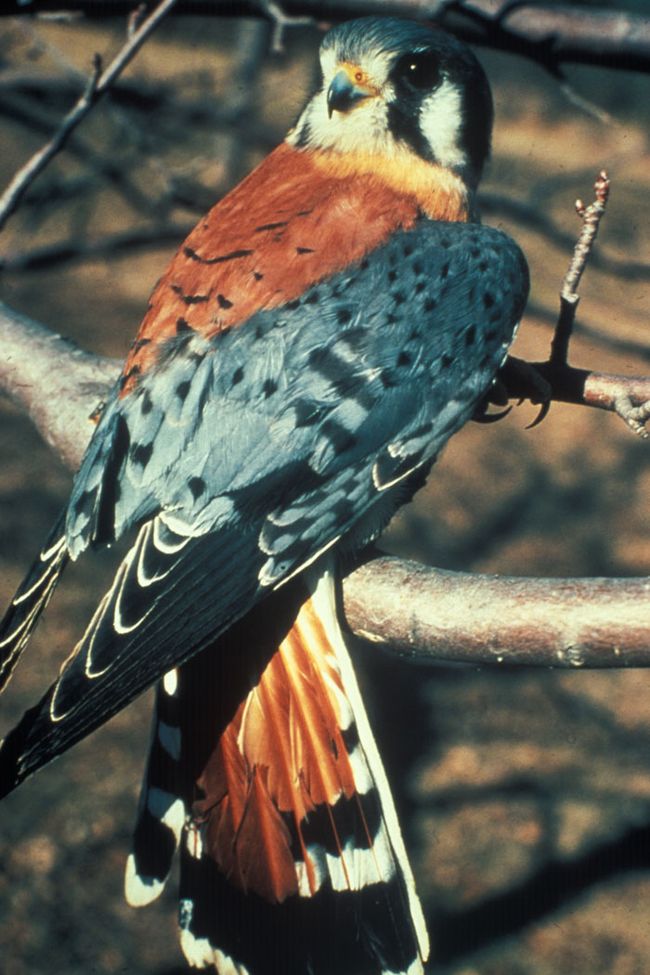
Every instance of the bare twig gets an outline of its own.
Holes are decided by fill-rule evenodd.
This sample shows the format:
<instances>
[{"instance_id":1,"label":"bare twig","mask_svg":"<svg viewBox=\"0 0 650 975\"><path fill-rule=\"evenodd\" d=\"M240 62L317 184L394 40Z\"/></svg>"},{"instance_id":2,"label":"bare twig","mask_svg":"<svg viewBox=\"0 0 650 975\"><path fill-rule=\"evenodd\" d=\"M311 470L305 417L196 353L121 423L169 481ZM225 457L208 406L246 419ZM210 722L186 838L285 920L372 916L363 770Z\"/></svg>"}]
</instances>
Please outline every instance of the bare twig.
<instances>
[{"instance_id":1,"label":"bare twig","mask_svg":"<svg viewBox=\"0 0 650 975\"><path fill-rule=\"evenodd\" d=\"M287 28L302 26L313 23L313 17L308 15L300 15L292 16L287 14L275 0L258 0L261 9L270 20L272 24L271 49L274 53L280 54L284 52L284 39Z\"/></svg>"},{"instance_id":2,"label":"bare twig","mask_svg":"<svg viewBox=\"0 0 650 975\"><path fill-rule=\"evenodd\" d=\"M609 193L610 181L605 171L601 171L594 185L596 199L588 208L580 199L575 202L576 211L583 221L581 232L575 245L573 256L563 282L560 295L560 313L551 345L549 362L555 366L567 363L569 346L579 299L577 289L591 252L597 234L600 221L604 215Z\"/></svg>"},{"instance_id":3,"label":"bare twig","mask_svg":"<svg viewBox=\"0 0 650 975\"><path fill-rule=\"evenodd\" d=\"M50 161L63 147L72 132L86 116L100 97L108 90L163 18L178 0L163 0L151 14L132 34L108 67L103 71L99 55L94 56L93 69L89 77L84 91L72 109L65 117L54 135L16 174L0 199L0 229L4 226L7 220L34 179L43 171Z\"/></svg>"}]
</instances>

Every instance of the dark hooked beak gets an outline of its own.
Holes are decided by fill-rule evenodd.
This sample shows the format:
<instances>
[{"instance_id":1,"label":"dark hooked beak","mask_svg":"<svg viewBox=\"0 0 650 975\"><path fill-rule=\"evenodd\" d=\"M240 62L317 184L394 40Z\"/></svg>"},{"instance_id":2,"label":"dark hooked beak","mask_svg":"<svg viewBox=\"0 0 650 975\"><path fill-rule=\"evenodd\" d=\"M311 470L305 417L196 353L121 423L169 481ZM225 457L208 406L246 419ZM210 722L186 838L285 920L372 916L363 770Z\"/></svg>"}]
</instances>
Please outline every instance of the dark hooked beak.
<instances>
[{"instance_id":1,"label":"dark hooked beak","mask_svg":"<svg viewBox=\"0 0 650 975\"><path fill-rule=\"evenodd\" d=\"M334 111L347 112L359 101L369 96L370 92L362 87L355 85L348 75L345 70L340 70L333 79L328 90L327 98L328 115L330 119Z\"/></svg>"}]
</instances>

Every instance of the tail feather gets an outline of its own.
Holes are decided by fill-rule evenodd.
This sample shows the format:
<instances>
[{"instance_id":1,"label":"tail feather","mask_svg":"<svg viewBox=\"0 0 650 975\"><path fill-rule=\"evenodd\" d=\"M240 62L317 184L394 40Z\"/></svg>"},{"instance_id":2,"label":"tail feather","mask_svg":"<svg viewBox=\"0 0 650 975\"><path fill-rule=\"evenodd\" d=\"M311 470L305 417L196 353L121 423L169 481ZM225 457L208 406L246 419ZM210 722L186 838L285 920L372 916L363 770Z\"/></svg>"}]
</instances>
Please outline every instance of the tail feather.
<instances>
[{"instance_id":1,"label":"tail feather","mask_svg":"<svg viewBox=\"0 0 650 975\"><path fill-rule=\"evenodd\" d=\"M180 906L181 945L191 966L214 967L222 975L421 975L428 952L427 933L391 797L337 619L333 576L314 570L312 586L296 578L213 646L179 670L176 698L158 691L156 722L132 854L127 865L127 896L131 903L144 904L159 892L170 865L182 811ZM160 837L167 838L161 853L147 853ZM156 824L154 795L162 817Z\"/></svg>"},{"instance_id":2,"label":"tail feather","mask_svg":"<svg viewBox=\"0 0 650 975\"><path fill-rule=\"evenodd\" d=\"M128 903L135 907L145 906L157 898L163 890L185 822L188 798L181 782L180 748L181 738L179 707L179 673L175 670L168 673L157 686L149 756L143 783L133 841L133 849L127 860L125 876L125 896Z\"/></svg>"},{"instance_id":3,"label":"tail feather","mask_svg":"<svg viewBox=\"0 0 650 975\"><path fill-rule=\"evenodd\" d=\"M65 512L59 518L50 533L42 550L30 569L15 595L0 625L0 693L6 686L42 612L47 605L69 559L64 531Z\"/></svg>"}]
</instances>

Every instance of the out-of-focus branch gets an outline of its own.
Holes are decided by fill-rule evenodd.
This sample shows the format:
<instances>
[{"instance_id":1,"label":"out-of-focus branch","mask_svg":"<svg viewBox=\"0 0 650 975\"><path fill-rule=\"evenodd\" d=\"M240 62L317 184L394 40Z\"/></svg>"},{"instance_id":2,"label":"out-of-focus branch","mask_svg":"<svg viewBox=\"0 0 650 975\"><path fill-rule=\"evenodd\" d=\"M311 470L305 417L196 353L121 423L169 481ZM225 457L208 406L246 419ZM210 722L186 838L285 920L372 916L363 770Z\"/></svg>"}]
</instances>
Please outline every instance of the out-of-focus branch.
<instances>
[{"instance_id":1,"label":"out-of-focus branch","mask_svg":"<svg viewBox=\"0 0 650 975\"><path fill-rule=\"evenodd\" d=\"M650 580L567 580L511 579L441 571L394 559L380 558L354 571L344 582L345 611L349 625L356 634L419 660L533 664L571 667L650 666L650 621L647 608ZM0 390L16 401L30 416L43 437L68 467L76 468L94 427L88 418L119 373L118 361L88 354L38 324L0 304ZM627 388L633 396L648 397L650 378L634 380L586 373L585 390L592 384L610 385L612 398ZM587 403L590 393L573 401Z\"/></svg>"},{"instance_id":2,"label":"out-of-focus branch","mask_svg":"<svg viewBox=\"0 0 650 975\"><path fill-rule=\"evenodd\" d=\"M16 174L0 198L0 229L2 228L28 188L56 154L60 151L73 131L88 114L96 102L112 85L143 44L178 0L163 0L145 21L130 34L127 41L107 68L103 71L100 56L95 55L93 69L84 91L72 109L65 117L53 136Z\"/></svg>"},{"instance_id":3,"label":"out-of-focus branch","mask_svg":"<svg viewBox=\"0 0 650 975\"><path fill-rule=\"evenodd\" d=\"M176 13L210 16L270 16L276 27L285 25L272 12L279 9L283 17L311 17L315 22L371 14L391 14L435 21L470 42L521 53L553 68L568 61L628 70L650 71L650 18L619 10L614 7L594 8L568 3L539 2L535 0L421 0L290 0L283 4L269 6L268 0L235 0L225 5L210 0L178 0ZM113 0L109 5L100 0L7 0L0 9L0 13L17 15L76 11L95 17L104 15L128 14L132 8L132 0Z\"/></svg>"}]
</instances>

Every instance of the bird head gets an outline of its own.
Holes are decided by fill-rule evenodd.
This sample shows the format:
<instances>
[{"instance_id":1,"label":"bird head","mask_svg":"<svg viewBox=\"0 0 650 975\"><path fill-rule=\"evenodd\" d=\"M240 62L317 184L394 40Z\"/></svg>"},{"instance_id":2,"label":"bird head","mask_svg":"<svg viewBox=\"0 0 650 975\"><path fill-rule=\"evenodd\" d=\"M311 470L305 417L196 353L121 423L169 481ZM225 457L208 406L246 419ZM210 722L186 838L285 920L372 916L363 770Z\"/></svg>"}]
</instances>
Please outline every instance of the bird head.
<instances>
[{"instance_id":1,"label":"bird head","mask_svg":"<svg viewBox=\"0 0 650 975\"><path fill-rule=\"evenodd\" d=\"M307 105L288 138L294 146L344 154L357 153L387 159L400 159L407 166L410 157L453 171L470 189L476 186L489 153L493 115L492 99L486 75L470 48L450 35L404 19L367 17L342 24L329 31L322 41L320 52L323 84Z\"/></svg>"}]
</instances>

